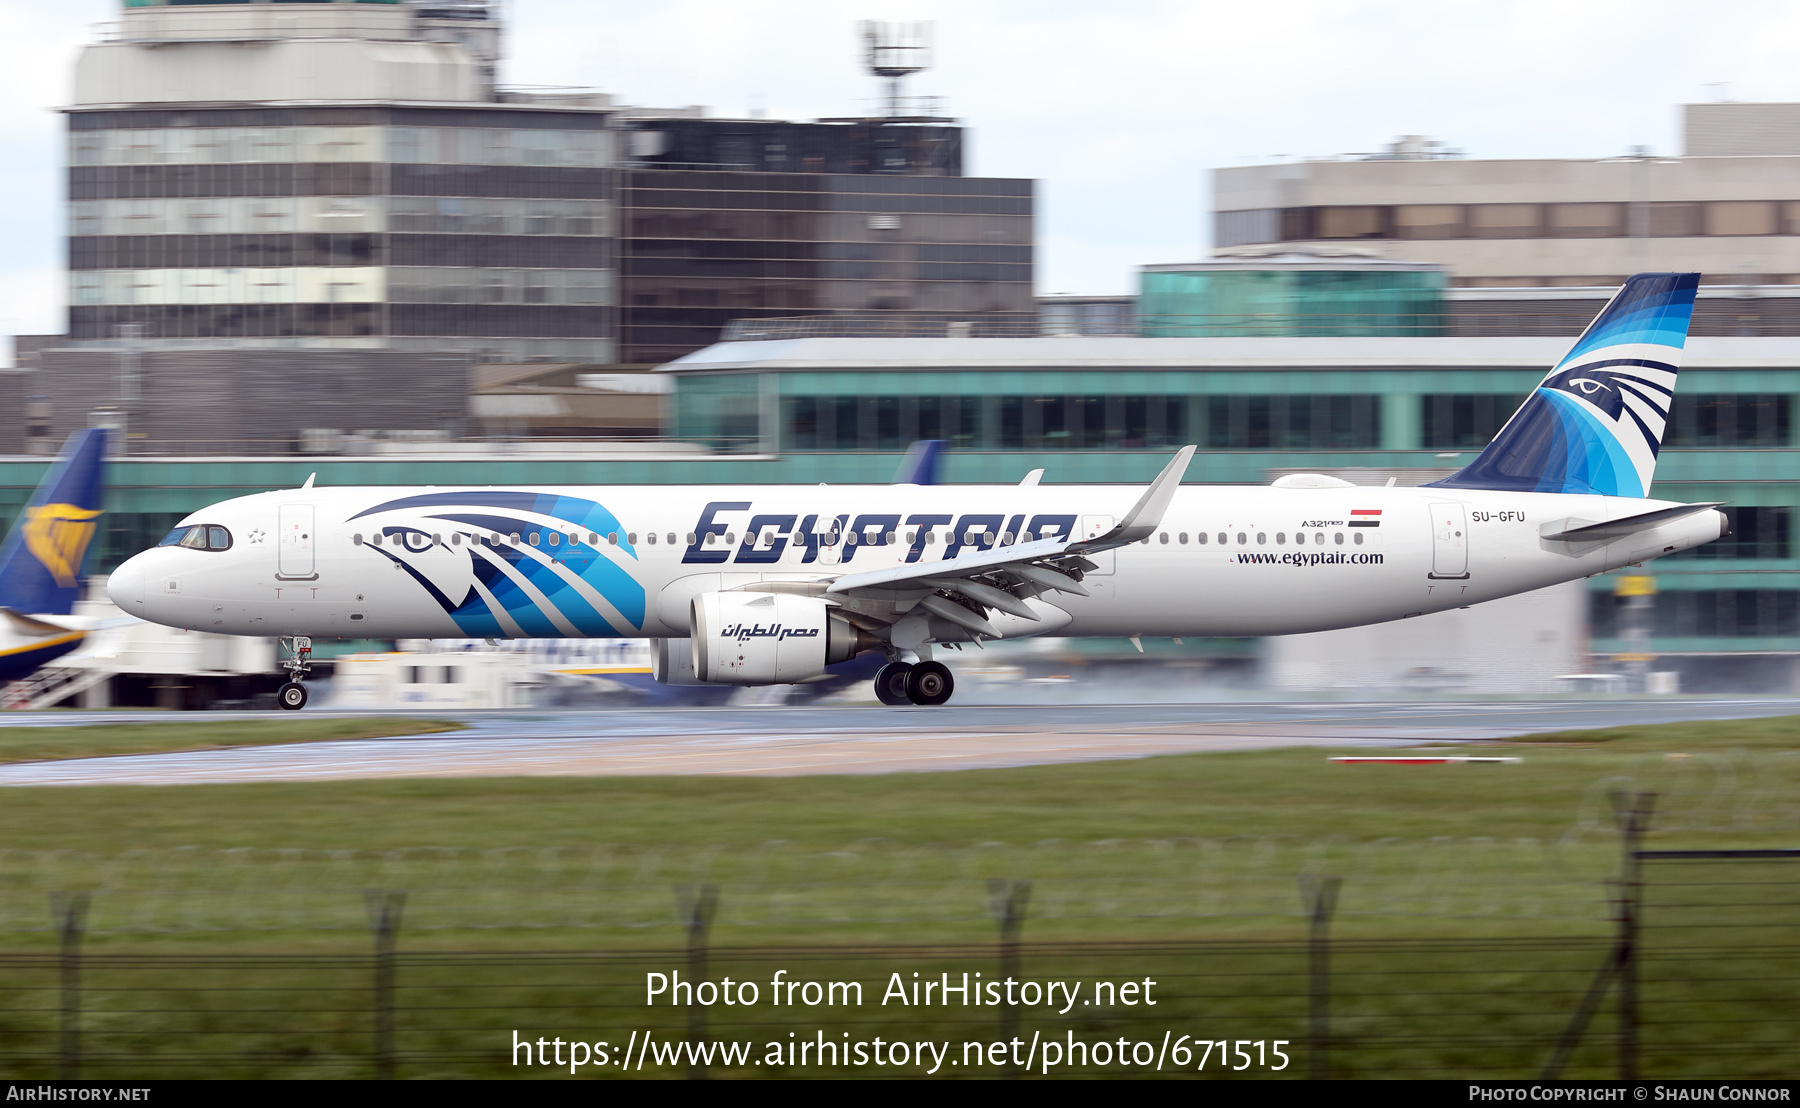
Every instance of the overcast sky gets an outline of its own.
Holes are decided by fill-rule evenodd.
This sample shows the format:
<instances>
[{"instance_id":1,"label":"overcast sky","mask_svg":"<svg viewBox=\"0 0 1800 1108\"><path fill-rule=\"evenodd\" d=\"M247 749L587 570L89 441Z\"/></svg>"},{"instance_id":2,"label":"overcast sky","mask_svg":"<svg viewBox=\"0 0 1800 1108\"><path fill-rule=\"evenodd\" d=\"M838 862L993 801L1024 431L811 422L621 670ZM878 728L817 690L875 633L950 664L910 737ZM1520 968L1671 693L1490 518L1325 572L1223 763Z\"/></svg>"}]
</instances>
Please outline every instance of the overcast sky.
<instances>
[{"instance_id":1,"label":"overcast sky","mask_svg":"<svg viewBox=\"0 0 1800 1108\"><path fill-rule=\"evenodd\" d=\"M966 173L1036 179L1039 293L1130 292L1138 265L1193 259L1207 248L1208 168L1274 158L1373 151L1400 134L1429 134L1478 157L1600 157L1645 144L1662 153L1678 152L1677 105L1701 99L1800 100L1800 5L1780 0L1735 0L1709 5L1652 0L1406 0L1114 1L1008 0L783 0L759 5L735 0L509 0L506 84L592 86L639 105L707 105L713 114L805 119L870 111L880 90L859 64L855 19L934 20L937 67L910 80L910 93L937 96L967 126ZM69 101L71 63L96 23L115 17L117 0L0 1L0 296L0 334L58 332L64 328L62 120L52 109Z\"/></svg>"}]
</instances>

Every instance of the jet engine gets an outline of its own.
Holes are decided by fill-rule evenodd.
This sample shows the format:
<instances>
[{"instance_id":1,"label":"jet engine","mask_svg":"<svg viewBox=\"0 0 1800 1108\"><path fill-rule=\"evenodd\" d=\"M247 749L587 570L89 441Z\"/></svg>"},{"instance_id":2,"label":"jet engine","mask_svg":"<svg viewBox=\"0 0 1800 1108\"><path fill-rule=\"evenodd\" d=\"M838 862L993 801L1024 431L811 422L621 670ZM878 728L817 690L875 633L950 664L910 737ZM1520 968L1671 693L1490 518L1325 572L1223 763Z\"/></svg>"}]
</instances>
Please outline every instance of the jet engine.
<instances>
[{"instance_id":1,"label":"jet engine","mask_svg":"<svg viewBox=\"0 0 1800 1108\"><path fill-rule=\"evenodd\" d=\"M827 666L848 660L860 652L880 645L875 637L849 623L834 607L820 598L781 593L732 592L705 592L691 601L691 631L693 674L702 681L738 685L763 685L802 682L823 676Z\"/></svg>"}]
</instances>

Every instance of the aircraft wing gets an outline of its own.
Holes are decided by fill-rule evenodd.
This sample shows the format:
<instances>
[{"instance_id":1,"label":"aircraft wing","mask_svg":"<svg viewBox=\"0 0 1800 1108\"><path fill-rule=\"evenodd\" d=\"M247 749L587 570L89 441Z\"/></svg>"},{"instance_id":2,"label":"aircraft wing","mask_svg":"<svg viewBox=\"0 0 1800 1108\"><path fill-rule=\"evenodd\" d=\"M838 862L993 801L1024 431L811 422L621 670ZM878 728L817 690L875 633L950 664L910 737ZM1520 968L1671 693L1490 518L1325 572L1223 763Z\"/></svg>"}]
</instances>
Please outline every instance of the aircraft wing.
<instances>
[{"instance_id":1,"label":"aircraft wing","mask_svg":"<svg viewBox=\"0 0 1800 1108\"><path fill-rule=\"evenodd\" d=\"M871 591L929 591L919 604L927 611L981 634L999 637L999 632L983 618L990 607L1033 621L1040 619L1024 601L1051 591L1088 595L1080 584L1081 574L1096 567L1084 555L1122 547L1155 533L1196 448L1188 445L1175 456L1112 530L1090 539L1041 539L967 553L946 561L922 562L838 577L827 588L825 593L840 595Z\"/></svg>"}]
</instances>

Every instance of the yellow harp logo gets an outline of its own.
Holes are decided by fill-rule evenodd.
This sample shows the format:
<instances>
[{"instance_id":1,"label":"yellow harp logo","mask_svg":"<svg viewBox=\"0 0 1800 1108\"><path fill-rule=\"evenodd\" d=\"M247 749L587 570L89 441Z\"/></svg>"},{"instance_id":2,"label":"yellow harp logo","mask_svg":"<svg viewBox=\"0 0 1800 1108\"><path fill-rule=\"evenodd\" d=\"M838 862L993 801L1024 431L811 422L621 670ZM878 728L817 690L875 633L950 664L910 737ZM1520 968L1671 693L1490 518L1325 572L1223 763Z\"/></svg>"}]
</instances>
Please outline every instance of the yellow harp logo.
<instances>
[{"instance_id":1,"label":"yellow harp logo","mask_svg":"<svg viewBox=\"0 0 1800 1108\"><path fill-rule=\"evenodd\" d=\"M97 528L96 518L103 513L99 510L85 510L69 504L47 504L36 508L27 508L24 529L24 540L28 550L49 570L61 587L74 587L89 544Z\"/></svg>"}]
</instances>

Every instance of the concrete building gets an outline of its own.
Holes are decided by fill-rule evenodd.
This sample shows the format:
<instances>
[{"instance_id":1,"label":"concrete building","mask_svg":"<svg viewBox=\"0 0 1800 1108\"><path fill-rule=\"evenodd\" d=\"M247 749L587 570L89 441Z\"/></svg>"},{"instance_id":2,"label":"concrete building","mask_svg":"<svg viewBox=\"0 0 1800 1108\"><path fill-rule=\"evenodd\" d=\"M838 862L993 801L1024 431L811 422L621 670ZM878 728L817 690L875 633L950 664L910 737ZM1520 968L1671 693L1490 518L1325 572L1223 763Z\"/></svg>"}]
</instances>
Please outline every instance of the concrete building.
<instances>
[{"instance_id":1,"label":"concrete building","mask_svg":"<svg viewBox=\"0 0 1800 1108\"><path fill-rule=\"evenodd\" d=\"M731 318L775 312L924 311L962 315L1031 311L1032 183L962 178L962 128L938 116L795 122L705 119L698 110L620 109L603 93L516 93L493 84L501 34L498 1L284 3L130 2L78 60L69 118L70 346L115 343L127 327L145 349L273 346L466 353L485 362L657 363L708 345Z\"/></svg>"},{"instance_id":2,"label":"concrete building","mask_svg":"<svg viewBox=\"0 0 1800 1108\"><path fill-rule=\"evenodd\" d=\"M1800 109L1800 105L1719 103L1684 106L1683 153L1665 158L1644 152L1598 159L1485 160L1460 158L1419 140L1403 140L1382 155L1214 169L1214 245L1220 252L1266 244L1295 244L1299 249L1356 242L1375 247L1386 258L1444 265L1456 287L1479 288L1616 285L1629 273L1648 270L1698 270L1712 283L1736 285L1800 284Z\"/></svg>"},{"instance_id":3,"label":"concrete building","mask_svg":"<svg viewBox=\"0 0 1800 1108\"><path fill-rule=\"evenodd\" d=\"M803 173L630 170L622 172L620 252L624 294L621 308L624 361L653 366L713 344L732 320L765 317L852 317L860 330L880 319L931 326L940 334L949 323L1004 322L1027 325L1033 321L1033 181L937 175L927 162L913 172ZM855 142L852 128L818 123L844 146Z\"/></svg>"},{"instance_id":4,"label":"concrete building","mask_svg":"<svg viewBox=\"0 0 1800 1108\"><path fill-rule=\"evenodd\" d=\"M132 324L144 349L272 346L472 353L491 360L553 359L605 363L614 359L611 167L616 161L608 98L507 95L491 85L499 30L491 5L338 4L201 4L130 6L81 54L69 110L70 346L112 344Z\"/></svg>"}]
</instances>

